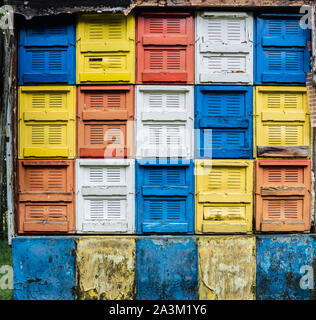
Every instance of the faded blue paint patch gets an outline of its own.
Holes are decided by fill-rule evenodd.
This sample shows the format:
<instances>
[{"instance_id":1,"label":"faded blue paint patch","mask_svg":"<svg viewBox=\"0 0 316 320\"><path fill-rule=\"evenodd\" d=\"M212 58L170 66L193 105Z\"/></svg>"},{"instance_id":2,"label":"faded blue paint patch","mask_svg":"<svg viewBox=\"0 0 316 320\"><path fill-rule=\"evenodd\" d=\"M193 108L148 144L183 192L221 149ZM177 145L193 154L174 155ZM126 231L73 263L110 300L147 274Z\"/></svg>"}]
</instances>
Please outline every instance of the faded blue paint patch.
<instances>
[{"instance_id":1,"label":"faded blue paint patch","mask_svg":"<svg viewBox=\"0 0 316 320\"><path fill-rule=\"evenodd\" d=\"M137 299L142 300L146 299L151 300L191 300L198 299L198 258L197 245L193 237L147 237L138 239L136 245L136 281Z\"/></svg>"},{"instance_id":2,"label":"faded blue paint patch","mask_svg":"<svg viewBox=\"0 0 316 320\"><path fill-rule=\"evenodd\" d=\"M63 237L19 237L12 240L12 250L14 277L14 283L13 298L17 300L74 300L75 284L76 284L75 275L75 259L74 255L75 249L75 242L73 238Z\"/></svg>"},{"instance_id":3,"label":"faded blue paint patch","mask_svg":"<svg viewBox=\"0 0 316 320\"><path fill-rule=\"evenodd\" d=\"M305 265L314 268L315 244L314 238L308 235L294 235L274 236L257 236L257 300L307 300L312 299L314 295L313 290L309 289L301 289L300 284L300 280L306 273L300 274L300 268Z\"/></svg>"}]
</instances>

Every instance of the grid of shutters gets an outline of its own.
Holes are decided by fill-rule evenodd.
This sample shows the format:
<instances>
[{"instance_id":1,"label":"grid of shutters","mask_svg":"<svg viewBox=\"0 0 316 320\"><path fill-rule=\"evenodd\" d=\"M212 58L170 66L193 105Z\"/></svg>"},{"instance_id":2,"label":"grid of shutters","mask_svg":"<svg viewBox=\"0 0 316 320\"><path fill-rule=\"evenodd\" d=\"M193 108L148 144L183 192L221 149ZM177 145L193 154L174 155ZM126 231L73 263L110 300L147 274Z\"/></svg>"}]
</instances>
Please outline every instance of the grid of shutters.
<instances>
[{"instance_id":1,"label":"grid of shutters","mask_svg":"<svg viewBox=\"0 0 316 320\"><path fill-rule=\"evenodd\" d=\"M74 158L75 154L75 87L71 86L21 86L19 89L19 159L28 158Z\"/></svg>"},{"instance_id":2,"label":"grid of shutters","mask_svg":"<svg viewBox=\"0 0 316 320\"><path fill-rule=\"evenodd\" d=\"M18 43L19 47L18 72L19 80L18 78L19 85L41 83L54 83L75 84L75 29L73 19L67 16L67 20L61 17L57 20L50 17L41 17L24 22L23 26L20 30Z\"/></svg>"},{"instance_id":3,"label":"grid of shutters","mask_svg":"<svg viewBox=\"0 0 316 320\"><path fill-rule=\"evenodd\" d=\"M307 45L310 40L310 33L308 29L304 29L300 27L300 20L303 15L293 14L289 15L285 14L261 14L256 20L257 29L256 50L257 59L256 72L256 84L281 83L306 83L306 77L305 73L309 72L309 64L310 56Z\"/></svg>"},{"instance_id":4,"label":"grid of shutters","mask_svg":"<svg viewBox=\"0 0 316 320\"><path fill-rule=\"evenodd\" d=\"M131 86L78 86L78 110L77 133L78 157L85 158L124 157L129 157L133 155L133 133L134 105L134 88Z\"/></svg>"},{"instance_id":5,"label":"grid of shutters","mask_svg":"<svg viewBox=\"0 0 316 320\"><path fill-rule=\"evenodd\" d=\"M197 84L220 83L253 84L253 19L252 14L239 12L234 13L224 12L202 12L197 14L196 23L196 43L195 47L196 53L196 74L195 81Z\"/></svg>"},{"instance_id":6,"label":"grid of shutters","mask_svg":"<svg viewBox=\"0 0 316 320\"><path fill-rule=\"evenodd\" d=\"M196 233L250 233L252 229L252 218L253 164L252 160L195 160L196 198Z\"/></svg>"},{"instance_id":7,"label":"grid of shutters","mask_svg":"<svg viewBox=\"0 0 316 320\"><path fill-rule=\"evenodd\" d=\"M43 233L47 232L52 233L71 233L75 232L74 206L74 170L73 161L65 160L18 160L18 199L19 203L18 210L18 233Z\"/></svg>"},{"instance_id":8,"label":"grid of shutters","mask_svg":"<svg viewBox=\"0 0 316 320\"><path fill-rule=\"evenodd\" d=\"M257 152L256 156L261 157L305 157L309 156L310 133L309 115L307 97L307 89L303 87L274 87L268 86L264 87L258 86L256 89L255 111L256 115L256 144Z\"/></svg>"},{"instance_id":9,"label":"grid of shutters","mask_svg":"<svg viewBox=\"0 0 316 320\"><path fill-rule=\"evenodd\" d=\"M79 21L77 25L77 83L134 83L135 63L135 20L132 14L125 16L122 14L84 14L79 17Z\"/></svg>"},{"instance_id":10,"label":"grid of shutters","mask_svg":"<svg viewBox=\"0 0 316 320\"><path fill-rule=\"evenodd\" d=\"M136 186L137 194L136 198L137 222L137 234L148 233L193 233L194 228L193 223L194 218L193 197L194 184L193 177L193 161L189 160L185 163L171 164L159 164L158 162L155 164L150 161L136 161Z\"/></svg>"},{"instance_id":11,"label":"grid of shutters","mask_svg":"<svg viewBox=\"0 0 316 320\"><path fill-rule=\"evenodd\" d=\"M136 136L137 142L136 146L137 148L136 152L137 158L162 156L160 157L185 157L192 158L193 130L193 88L186 86L136 86L136 110L137 132Z\"/></svg>"},{"instance_id":12,"label":"grid of shutters","mask_svg":"<svg viewBox=\"0 0 316 320\"><path fill-rule=\"evenodd\" d=\"M310 231L310 207L311 169L309 160L256 160L256 195L255 210L256 230L263 232L281 232Z\"/></svg>"},{"instance_id":13,"label":"grid of shutters","mask_svg":"<svg viewBox=\"0 0 316 320\"><path fill-rule=\"evenodd\" d=\"M218 158L252 158L252 141L253 137L252 132L252 88L240 86L197 86L195 89L195 129L199 129L196 135L195 148L195 157Z\"/></svg>"},{"instance_id":14,"label":"grid of shutters","mask_svg":"<svg viewBox=\"0 0 316 320\"><path fill-rule=\"evenodd\" d=\"M135 208L134 210L135 203L134 194L135 196L134 171L135 169L134 160L120 159L76 159L77 195L77 233L84 233L98 232L103 233L133 233L135 228Z\"/></svg>"},{"instance_id":15,"label":"grid of shutters","mask_svg":"<svg viewBox=\"0 0 316 320\"><path fill-rule=\"evenodd\" d=\"M155 13L142 13L138 16L137 33L137 76L136 83L181 83L194 84L194 27L193 16L189 13L173 13L157 12Z\"/></svg>"}]
</instances>

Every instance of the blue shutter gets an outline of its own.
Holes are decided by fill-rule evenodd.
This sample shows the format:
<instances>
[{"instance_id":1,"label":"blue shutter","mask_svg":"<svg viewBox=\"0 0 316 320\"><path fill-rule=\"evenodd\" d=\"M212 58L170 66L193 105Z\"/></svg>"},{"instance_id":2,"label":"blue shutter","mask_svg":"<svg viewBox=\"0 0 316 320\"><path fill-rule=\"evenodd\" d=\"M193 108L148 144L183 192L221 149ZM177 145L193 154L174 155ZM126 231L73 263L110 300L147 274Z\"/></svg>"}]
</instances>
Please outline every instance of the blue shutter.
<instances>
[{"instance_id":1,"label":"blue shutter","mask_svg":"<svg viewBox=\"0 0 316 320\"><path fill-rule=\"evenodd\" d=\"M18 65L19 85L39 83L56 83L75 84L75 25L73 19L69 17L66 19L51 17L33 19L25 23L19 34L19 61Z\"/></svg>"},{"instance_id":2,"label":"blue shutter","mask_svg":"<svg viewBox=\"0 0 316 320\"><path fill-rule=\"evenodd\" d=\"M187 163L178 162L177 164L170 163L170 159L167 164L152 163L144 161L136 161L136 185L137 191L136 195L137 199L136 203L137 219L137 234L148 233L193 233L194 229L194 186L193 161L187 161Z\"/></svg>"},{"instance_id":3,"label":"blue shutter","mask_svg":"<svg viewBox=\"0 0 316 320\"><path fill-rule=\"evenodd\" d=\"M195 156L205 158L227 158L245 158L249 159L252 158L252 104L252 87L248 86L197 86L195 89L195 129L199 129L196 134L195 151Z\"/></svg>"},{"instance_id":4,"label":"blue shutter","mask_svg":"<svg viewBox=\"0 0 316 320\"><path fill-rule=\"evenodd\" d=\"M198 251L196 242L191 237L176 237L158 238L154 237L146 238L138 238L136 244L136 284L137 300L194 300L198 299Z\"/></svg>"},{"instance_id":5,"label":"blue shutter","mask_svg":"<svg viewBox=\"0 0 316 320\"><path fill-rule=\"evenodd\" d=\"M310 39L310 30L300 28L300 19L303 15L293 14L262 14L257 18L256 39L256 84L261 84L290 83L297 84L306 82L306 73L310 71L309 61L310 55L308 50L307 43Z\"/></svg>"}]
</instances>

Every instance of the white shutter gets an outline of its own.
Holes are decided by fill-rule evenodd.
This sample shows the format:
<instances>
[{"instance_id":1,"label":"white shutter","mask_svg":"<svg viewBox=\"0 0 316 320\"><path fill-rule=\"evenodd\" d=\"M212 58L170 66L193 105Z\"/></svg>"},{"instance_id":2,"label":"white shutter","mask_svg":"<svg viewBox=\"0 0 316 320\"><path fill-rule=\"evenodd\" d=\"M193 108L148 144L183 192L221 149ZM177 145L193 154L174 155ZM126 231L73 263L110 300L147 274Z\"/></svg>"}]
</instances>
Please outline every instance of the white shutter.
<instances>
[{"instance_id":1,"label":"white shutter","mask_svg":"<svg viewBox=\"0 0 316 320\"><path fill-rule=\"evenodd\" d=\"M196 24L196 84L218 83L253 84L253 16L249 13L207 12L197 13Z\"/></svg>"},{"instance_id":2,"label":"white shutter","mask_svg":"<svg viewBox=\"0 0 316 320\"><path fill-rule=\"evenodd\" d=\"M135 205L134 194L135 196L134 160L128 159L76 159L76 179L77 201L77 233L134 233L135 227Z\"/></svg>"},{"instance_id":3,"label":"white shutter","mask_svg":"<svg viewBox=\"0 0 316 320\"><path fill-rule=\"evenodd\" d=\"M136 128L136 155L138 158L149 157L178 157L191 158L193 150L193 119L194 111L193 86L136 86L136 119L137 123Z\"/></svg>"}]
</instances>

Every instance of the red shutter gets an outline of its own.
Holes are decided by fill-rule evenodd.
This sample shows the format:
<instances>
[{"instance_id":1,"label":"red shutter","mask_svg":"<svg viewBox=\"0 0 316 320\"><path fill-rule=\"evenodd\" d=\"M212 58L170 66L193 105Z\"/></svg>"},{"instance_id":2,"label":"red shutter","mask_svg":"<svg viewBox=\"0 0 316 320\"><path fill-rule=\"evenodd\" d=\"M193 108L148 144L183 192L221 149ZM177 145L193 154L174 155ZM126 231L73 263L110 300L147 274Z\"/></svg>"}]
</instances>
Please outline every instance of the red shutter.
<instances>
[{"instance_id":1,"label":"red shutter","mask_svg":"<svg viewBox=\"0 0 316 320\"><path fill-rule=\"evenodd\" d=\"M310 232L310 214L311 168L309 160L303 160L299 161L291 160L286 161L280 160L256 160L256 201L255 208L256 230L264 232L294 232L301 231Z\"/></svg>"},{"instance_id":2,"label":"red shutter","mask_svg":"<svg viewBox=\"0 0 316 320\"><path fill-rule=\"evenodd\" d=\"M45 232L60 233L75 233L74 202L74 170L73 161L65 160L18 160L18 179L19 183L18 188L19 209L18 214L18 233L41 233Z\"/></svg>"},{"instance_id":3,"label":"red shutter","mask_svg":"<svg viewBox=\"0 0 316 320\"><path fill-rule=\"evenodd\" d=\"M137 30L137 78L136 83L155 83L194 84L194 23L193 16L189 13L143 13L138 17Z\"/></svg>"},{"instance_id":4,"label":"red shutter","mask_svg":"<svg viewBox=\"0 0 316 320\"><path fill-rule=\"evenodd\" d=\"M78 110L77 133L78 157L83 158L87 157L91 158L118 157L123 157L132 156L133 152L133 130L134 108L134 91L133 86L78 86Z\"/></svg>"}]
</instances>

